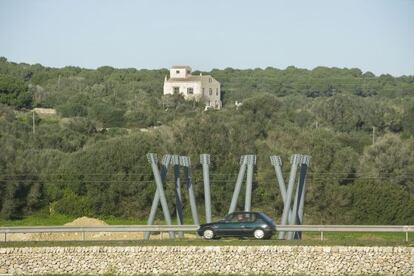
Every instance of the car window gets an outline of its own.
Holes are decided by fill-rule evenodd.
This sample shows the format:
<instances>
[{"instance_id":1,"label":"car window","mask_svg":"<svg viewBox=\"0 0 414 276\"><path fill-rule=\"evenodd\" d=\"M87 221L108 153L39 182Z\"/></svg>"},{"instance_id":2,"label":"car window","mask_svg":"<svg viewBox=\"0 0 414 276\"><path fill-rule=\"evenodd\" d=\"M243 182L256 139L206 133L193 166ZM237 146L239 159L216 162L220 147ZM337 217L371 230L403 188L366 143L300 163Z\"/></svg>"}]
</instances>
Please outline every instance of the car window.
<instances>
[{"instance_id":1,"label":"car window","mask_svg":"<svg viewBox=\"0 0 414 276\"><path fill-rule=\"evenodd\" d=\"M238 214L234 215L231 221L232 222L239 222L243 220L243 215L241 214Z\"/></svg>"},{"instance_id":2,"label":"car window","mask_svg":"<svg viewBox=\"0 0 414 276\"><path fill-rule=\"evenodd\" d=\"M243 215L245 216L245 221L248 222L254 222L256 219L256 214L251 213Z\"/></svg>"},{"instance_id":3,"label":"car window","mask_svg":"<svg viewBox=\"0 0 414 276\"><path fill-rule=\"evenodd\" d=\"M226 217L226 219L227 221L232 222L238 222L242 221L244 217L243 218L243 214L232 214Z\"/></svg>"},{"instance_id":4,"label":"car window","mask_svg":"<svg viewBox=\"0 0 414 276\"><path fill-rule=\"evenodd\" d=\"M257 219L256 218L255 214L247 213L238 213L240 214L235 214L230 217L229 215L226 220L230 221L231 222L253 222Z\"/></svg>"},{"instance_id":5,"label":"car window","mask_svg":"<svg viewBox=\"0 0 414 276\"><path fill-rule=\"evenodd\" d=\"M236 218L235 214L230 214L225 217L225 221L232 221Z\"/></svg>"}]
</instances>

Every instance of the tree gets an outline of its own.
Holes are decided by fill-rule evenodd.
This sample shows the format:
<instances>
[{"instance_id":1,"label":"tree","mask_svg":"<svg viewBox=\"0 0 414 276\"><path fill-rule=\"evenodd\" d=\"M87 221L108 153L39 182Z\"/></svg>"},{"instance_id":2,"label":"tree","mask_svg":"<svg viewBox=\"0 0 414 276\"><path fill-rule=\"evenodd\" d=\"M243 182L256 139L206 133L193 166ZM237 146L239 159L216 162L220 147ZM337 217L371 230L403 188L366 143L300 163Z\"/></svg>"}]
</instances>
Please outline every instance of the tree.
<instances>
[{"instance_id":1,"label":"tree","mask_svg":"<svg viewBox=\"0 0 414 276\"><path fill-rule=\"evenodd\" d=\"M57 107L57 111L64 117L86 117L88 113L87 107L84 106L84 105L76 103L69 102L67 103L66 103Z\"/></svg>"},{"instance_id":2,"label":"tree","mask_svg":"<svg viewBox=\"0 0 414 276\"><path fill-rule=\"evenodd\" d=\"M364 152L361 161L359 172L360 175L368 175L376 179L380 179L385 180L392 184L403 187L413 193L414 193L414 181L412 177L414 174L414 139L408 139L404 142L398 135L392 134L388 134L381 138L373 145L368 147Z\"/></svg>"},{"instance_id":3,"label":"tree","mask_svg":"<svg viewBox=\"0 0 414 276\"><path fill-rule=\"evenodd\" d=\"M368 224L378 224L383 225L388 224L409 225L414 223L414 201L408 192L386 181L359 181L353 185L352 190L353 197L352 201L353 211L353 223Z\"/></svg>"},{"instance_id":4,"label":"tree","mask_svg":"<svg viewBox=\"0 0 414 276\"><path fill-rule=\"evenodd\" d=\"M114 107L108 104L101 103L99 104L95 104L91 109L91 118L100 122L101 122L103 127L122 127L124 123L124 113L126 112L118 108L114 108Z\"/></svg>"},{"instance_id":5,"label":"tree","mask_svg":"<svg viewBox=\"0 0 414 276\"><path fill-rule=\"evenodd\" d=\"M17 107L17 108L30 107L32 102L32 96L28 91L27 87L23 81L17 78L11 76L0 74L0 103L9 105Z\"/></svg>"}]
</instances>

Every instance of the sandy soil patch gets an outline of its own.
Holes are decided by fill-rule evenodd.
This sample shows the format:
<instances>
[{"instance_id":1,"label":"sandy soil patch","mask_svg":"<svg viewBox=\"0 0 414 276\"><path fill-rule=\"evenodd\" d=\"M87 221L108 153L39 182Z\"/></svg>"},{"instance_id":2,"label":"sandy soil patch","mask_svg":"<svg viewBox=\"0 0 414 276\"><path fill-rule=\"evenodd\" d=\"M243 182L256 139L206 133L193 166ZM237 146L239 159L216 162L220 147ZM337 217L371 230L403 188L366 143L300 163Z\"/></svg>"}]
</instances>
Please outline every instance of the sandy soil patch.
<instances>
[{"instance_id":1,"label":"sandy soil patch","mask_svg":"<svg viewBox=\"0 0 414 276\"><path fill-rule=\"evenodd\" d=\"M124 232L126 233L118 232L113 233L105 232L97 232L95 233L37 233L19 234L7 234L7 241L56 241L91 240L141 240L145 237L143 232ZM74 221L65 224L65 226L97 226L108 225L107 223L101 220L94 218L84 217L75 219ZM150 235L150 239L169 239L168 233L163 233L161 234L156 232ZM185 234L185 238L196 238L196 234Z\"/></svg>"}]
</instances>

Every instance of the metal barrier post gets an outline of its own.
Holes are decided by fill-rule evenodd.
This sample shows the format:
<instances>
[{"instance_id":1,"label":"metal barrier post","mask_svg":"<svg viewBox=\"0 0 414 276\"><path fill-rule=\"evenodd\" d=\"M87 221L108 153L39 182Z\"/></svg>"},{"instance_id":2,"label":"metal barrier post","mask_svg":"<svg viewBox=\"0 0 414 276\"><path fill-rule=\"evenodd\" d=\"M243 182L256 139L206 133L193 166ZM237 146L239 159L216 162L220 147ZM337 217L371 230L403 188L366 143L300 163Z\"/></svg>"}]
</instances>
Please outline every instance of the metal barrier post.
<instances>
[{"instance_id":1,"label":"metal barrier post","mask_svg":"<svg viewBox=\"0 0 414 276\"><path fill-rule=\"evenodd\" d=\"M321 241L325 240L324 239L324 233L325 232L321 231L320 236Z\"/></svg>"},{"instance_id":2,"label":"metal barrier post","mask_svg":"<svg viewBox=\"0 0 414 276\"><path fill-rule=\"evenodd\" d=\"M180 156L178 155L173 155L171 161L171 163L174 167L175 188L176 206L177 225L182 225L183 223L183 205L181 193L180 172ZM182 238L184 237L184 233L181 231L177 233L179 237Z\"/></svg>"},{"instance_id":3,"label":"metal barrier post","mask_svg":"<svg viewBox=\"0 0 414 276\"><path fill-rule=\"evenodd\" d=\"M282 161L280 157L281 156L270 156L271 163L274 167L277 180L282 199L283 204L285 204L286 200L286 194L287 194L285 182L283 176L282 170L281 169L282 165ZM289 218L292 211L289 206Z\"/></svg>"},{"instance_id":4,"label":"metal barrier post","mask_svg":"<svg viewBox=\"0 0 414 276\"><path fill-rule=\"evenodd\" d=\"M167 202L165 195L162 181L159 170L157 164L157 159L156 154L152 153L148 153L150 154L147 154L148 161L150 162L153 172L156 185L157 185L157 189L159 192L160 199L165 219L168 225L172 224L169 210ZM174 232L170 231L170 237L174 239Z\"/></svg>"},{"instance_id":5,"label":"metal barrier post","mask_svg":"<svg viewBox=\"0 0 414 276\"><path fill-rule=\"evenodd\" d=\"M155 193L151 208L150 214L147 223L147 225L153 225L154 223L156 214L160 199L158 190L156 187L156 193ZM168 154L163 156L161 164L162 164L161 169L161 178L163 183L165 183L166 175L167 175L168 167L169 164L171 159L171 155ZM150 236L151 232L145 232L144 235L144 240L148 240Z\"/></svg>"},{"instance_id":6,"label":"metal barrier post","mask_svg":"<svg viewBox=\"0 0 414 276\"><path fill-rule=\"evenodd\" d=\"M289 214L288 219L289 225L293 225L297 224L298 203L300 200L301 191L300 190L300 179L298 179L296 187L295 196L294 200L293 201L293 207ZM291 231L287 233L288 239L290 240L294 239L296 231Z\"/></svg>"},{"instance_id":7,"label":"metal barrier post","mask_svg":"<svg viewBox=\"0 0 414 276\"><path fill-rule=\"evenodd\" d=\"M199 225L199 219L197 209L195 196L193 187L192 178L190 170L190 166L191 162L189 157L187 156L181 156L180 158L180 162L182 166L184 166L185 177L187 182L187 189L189 197L191 211L193 219L194 224Z\"/></svg>"},{"instance_id":8,"label":"metal barrier post","mask_svg":"<svg viewBox=\"0 0 414 276\"><path fill-rule=\"evenodd\" d=\"M236 182L235 187L232 198L229 210L228 214L234 212L237 206L237 202L239 195L243 179L245 174L247 163L247 157L246 155L242 155L240 161L240 168L238 176Z\"/></svg>"},{"instance_id":9,"label":"metal barrier post","mask_svg":"<svg viewBox=\"0 0 414 276\"><path fill-rule=\"evenodd\" d=\"M301 225L303 222L303 209L304 205L305 187L305 182L307 169L309 165L310 156L301 156L300 176L298 180L296 194L293 209L290 215L289 224L294 225ZM296 231L288 233L289 239L301 239L301 231Z\"/></svg>"},{"instance_id":10,"label":"metal barrier post","mask_svg":"<svg viewBox=\"0 0 414 276\"><path fill-rule=\"evenodd\" d=\"M245 211L251 211L251 203L252 193L253 173L253 168L256 162L256 156L254 155L247 155L248 160L247 163L247 174L246 185L245 204Z\"/></svg>"},{"instance_id":11,"label":"metal barrier post","mask_svg":"<svg viewBox=\"0 0 414 276\"><path fill-rule=\"evenodd\" d=\"M204 193L205 205L206 218L206 222L209 223L212 221L211 209L211 205L210 184L209 173L210 155L208 154L201 154L200 157L200 163L202 164L203 170Z\"/></svg>"},{"instance_id":12,"label":"metal barrier post","mask_svg":"<svg viewBox=\"0 0 414 276\"><path fill-rule=\"evenodd\" d=\"M304 206L305 195L306 179L307 168L310 166L310 162L311 156L306 155L302 158L301 177L302 185L301 183L302 189L302 191L301 200L300 200L298 213L299 221L300 224L303 224ZM302 174L303 171L303 175Z\"/></svg>"},{"instance_id":13,"label":"metal barrier post","mask_svg":"<svg viewBox=\"0 0 414 276\"><path fill-rule=\"evenodd\" d=\"M270 156L271 164L274 166L278 184L282 198L283 203L285 202L286 198L286 188L281 168L282 164L282 160L281 160L280 156Z\"/></svg>"},{"instance_id":14,"label":"metal barrier post","mask_svg":"<svg viewBox=\"0 0 414 276\"><path fill-rule=\"evenodd\" d=\"M284 207L282 215L281 224L282 225L286 225L288 221L288 219L290 208L290 204L292 199L292 195L294 186L298 164L300 162L301 156L300 154L296 154L291 157L291 168L286 197L286 201L284 203ZM285 233L284 231L280 231L278 237L278 239L284 239Z\"/></svg>"}]
</instances>

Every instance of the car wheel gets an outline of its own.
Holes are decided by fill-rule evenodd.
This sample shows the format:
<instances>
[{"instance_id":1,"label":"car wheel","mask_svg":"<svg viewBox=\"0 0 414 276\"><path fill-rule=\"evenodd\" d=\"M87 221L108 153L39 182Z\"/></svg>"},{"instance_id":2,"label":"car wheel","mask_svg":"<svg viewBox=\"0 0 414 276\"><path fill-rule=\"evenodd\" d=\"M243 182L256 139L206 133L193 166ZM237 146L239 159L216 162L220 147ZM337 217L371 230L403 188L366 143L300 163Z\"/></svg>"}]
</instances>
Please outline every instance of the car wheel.
<instances>
[{"instance_id":1,"label":"car wheel","mask_svg":"<svg viewBox=\"0 0 414 276\"><path fill-rule=\"evenodd\" d=\"M203 232L203 238L209 240L213 239L215 235L213 230L211 229L205 229Z\"/></svg>"},{"instance_id":2,"label":"car wheel","mask_svg":"<svg viewBox=\"0 0 414 276\"><path fill-rule=\"evenodd\" d=\"M263 239L265 238L265 234L263 230L261 229L256 229L253 234L255 235L253 236L257 239Z\"/></svg>"}]
</instances>

